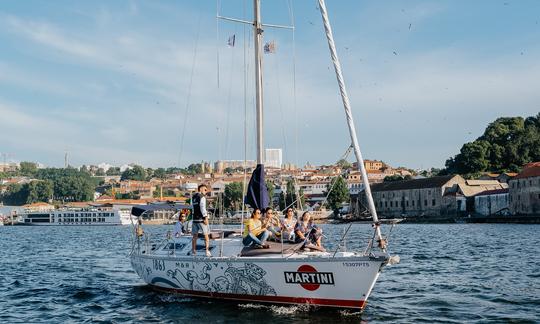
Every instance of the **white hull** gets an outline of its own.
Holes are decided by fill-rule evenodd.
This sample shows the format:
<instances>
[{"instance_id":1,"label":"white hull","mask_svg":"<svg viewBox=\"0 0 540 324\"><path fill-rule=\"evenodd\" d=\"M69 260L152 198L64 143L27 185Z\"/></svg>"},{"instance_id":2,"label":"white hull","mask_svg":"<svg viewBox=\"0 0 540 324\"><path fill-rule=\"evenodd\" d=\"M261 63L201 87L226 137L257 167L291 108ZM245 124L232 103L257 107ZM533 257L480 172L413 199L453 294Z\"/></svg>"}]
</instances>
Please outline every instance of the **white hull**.
<instances>
[{"instance_id":1,"label":"white hull","mask_svg":"<svg viewBox=\"0 0 540 324\"><path fill-rule=\"evenodd\" d=\"M40 212L29 212L18 215L18 225L37 226L100 226L123 225L128 225L136 223L136 217L132 216L129 211L127 211L116 209L57 209L53 210Z\"/></svg>"},{"instance_id":2,"label":"white hull","mask_svg":"<svg viewBox=\"0 0 540 324\"><path fill-rule=\"evenodd\" d=\"M175 252L163 254L157 249L149 254L135 251L131 257L132 266L141 278L148 284L157 289L192 296L222 299L288 304L300 304L363 309L382 268L388 261L387 255L373 256L363 256L348 252L338 252L334 258L331 253L296 253L284 259L281 254L250 257L233 256L208 258L200 256L194 257ZM215 241L216 251L219 247L219 240Z\"/></svg>"}]
</instances>

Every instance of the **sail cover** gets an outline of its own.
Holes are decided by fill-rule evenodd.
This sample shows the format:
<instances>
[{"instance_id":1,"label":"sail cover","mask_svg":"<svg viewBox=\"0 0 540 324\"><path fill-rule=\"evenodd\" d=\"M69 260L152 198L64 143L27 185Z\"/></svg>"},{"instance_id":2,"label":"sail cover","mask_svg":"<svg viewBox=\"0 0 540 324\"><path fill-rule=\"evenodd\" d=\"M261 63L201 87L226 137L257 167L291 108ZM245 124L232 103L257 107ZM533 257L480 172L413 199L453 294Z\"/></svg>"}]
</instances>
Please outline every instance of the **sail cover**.
<instances>
[{"instance_id":1,"label":"sail cover","mask_svg":"<svg viewBox=\"0 0 540 324\"><path fill-rule=\"evenodd\" d=\"M252 176L248 185L246 196L244 201L253 208L257 208L261 210L268 207L270 201L265 181L264 172L264 164L258 164L256 168L253 172Z\"/></svg>"},{"instance_id":2,"label":"sail cover","mask_svg":"<svg viewBox=\"0 0 540 324\"><path fill-rule=\"evenodd\" d=\"M178 204L174 203L170 204L166 203L165 203L160 204L138 205L132 207L132 212L131 210L132 215L136 216L140 216L146 213L155 211L172 210L176 212L177 211L183 209L192 209L191 205Z\"/></svg>"}]
</instances>

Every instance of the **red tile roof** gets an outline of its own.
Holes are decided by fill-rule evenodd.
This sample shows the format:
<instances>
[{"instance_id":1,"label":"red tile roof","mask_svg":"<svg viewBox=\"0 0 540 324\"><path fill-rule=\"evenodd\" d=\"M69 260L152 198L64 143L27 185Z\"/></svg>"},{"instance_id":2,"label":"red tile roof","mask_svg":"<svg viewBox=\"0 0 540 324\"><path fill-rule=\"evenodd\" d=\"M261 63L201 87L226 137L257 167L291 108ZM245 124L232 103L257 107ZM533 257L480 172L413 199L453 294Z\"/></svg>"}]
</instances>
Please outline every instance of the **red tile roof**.
<instances>
[{"instance_id":1,"label":"red tile roof","mask_svg":"<svg viewBox=\"0 0 540 324\"><path fill-rule=\"evenodd\" d=\"M540 162L533 162L525 165L523 170L517 176L512 179L519 179L533 177L540 177Z\"/></svg>"}]
</instances>

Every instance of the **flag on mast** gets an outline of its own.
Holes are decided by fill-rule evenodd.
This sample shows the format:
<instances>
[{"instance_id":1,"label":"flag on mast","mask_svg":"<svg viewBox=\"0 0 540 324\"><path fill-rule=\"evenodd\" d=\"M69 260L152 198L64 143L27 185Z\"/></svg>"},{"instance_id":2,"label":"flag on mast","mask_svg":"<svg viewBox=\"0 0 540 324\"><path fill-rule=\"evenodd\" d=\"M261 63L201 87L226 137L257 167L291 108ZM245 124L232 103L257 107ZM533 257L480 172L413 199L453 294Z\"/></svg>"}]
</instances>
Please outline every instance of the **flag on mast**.
<instances>
[{"instance_id":1,"label":"flag on mast","mask_svg":"<svg viewBox=\"0 0 540 324\"><path fill-rule=\"evenodd\" d=\"M275 41L273 41L265 43L264 48L264 53L267 54L275 53L276 51L276 46Z\"/></svg>"},{"instance_id":2,"label":"flag on mast","mask_svg":"<svg viewBox=\"0 0 540 324\"><path fill-rule=\"evenodd\" d=\"M230 47L234 47L235 45L235 34L234 34L228 38L227 46L228 45Z\"/></svg>"}]
</instances>

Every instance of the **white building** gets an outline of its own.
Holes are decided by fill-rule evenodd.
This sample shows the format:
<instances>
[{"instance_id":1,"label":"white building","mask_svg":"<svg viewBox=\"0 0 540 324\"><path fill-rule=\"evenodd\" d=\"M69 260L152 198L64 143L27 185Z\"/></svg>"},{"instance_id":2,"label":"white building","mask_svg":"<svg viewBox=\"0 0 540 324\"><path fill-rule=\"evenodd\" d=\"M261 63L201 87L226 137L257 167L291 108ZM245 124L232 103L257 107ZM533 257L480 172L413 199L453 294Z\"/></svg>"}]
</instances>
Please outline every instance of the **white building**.
<instances>
[{"instance_id":1,"label":"white building","mask_svg":"<svg viewBox=\"0 0 540 324\"><path fill-rule=\"evenodd\" d=\"M107 172L112 166L113 168L113 166L107 163L100 163L99 165L98 163L98 168L103 169L104 172Z\"/></svg>"},{"instance_id":2,"label":"white building","mask_svg":"<svg viewBox=\"0 0 540 324\"><path fill-rule=\"evenodd\" d=\"M282 149L266 149L265 152L265 167L279 168L280 169L282 165Z\"/></svg>"}]
</instances>

